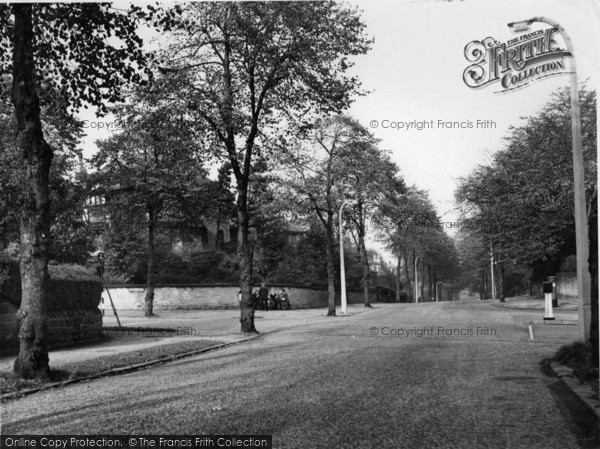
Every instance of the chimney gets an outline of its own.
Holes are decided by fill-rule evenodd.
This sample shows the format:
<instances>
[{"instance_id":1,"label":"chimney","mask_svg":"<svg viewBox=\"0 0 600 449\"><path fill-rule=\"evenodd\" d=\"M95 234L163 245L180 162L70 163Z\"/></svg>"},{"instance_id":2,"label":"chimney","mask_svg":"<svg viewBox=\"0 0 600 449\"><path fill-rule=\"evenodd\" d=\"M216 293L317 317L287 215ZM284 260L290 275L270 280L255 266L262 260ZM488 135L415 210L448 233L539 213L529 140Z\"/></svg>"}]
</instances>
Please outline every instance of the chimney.
<instances>
[{"instance_id":1,"label":"chimney","mask_svg":"<svg viewBox=\"0 0 600 449\"><path fill-rule=\"evenodd\" d=\"M87 175L87 171L84 164L82 152L83 151L79 150L78 149L77 154L79 162L78 174L83 175Z\"/></svg>"}]
</instances>

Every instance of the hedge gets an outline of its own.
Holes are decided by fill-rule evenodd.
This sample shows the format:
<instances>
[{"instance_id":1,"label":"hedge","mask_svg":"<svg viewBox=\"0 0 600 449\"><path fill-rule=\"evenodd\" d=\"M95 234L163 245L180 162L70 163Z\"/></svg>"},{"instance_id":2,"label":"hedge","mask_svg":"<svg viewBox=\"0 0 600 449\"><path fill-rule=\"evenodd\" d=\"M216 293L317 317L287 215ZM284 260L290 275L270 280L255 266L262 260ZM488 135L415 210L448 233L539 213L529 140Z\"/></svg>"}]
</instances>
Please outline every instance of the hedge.
<instances>
[{"instance_id":1,"label":"hedge","mask_svg":"<svg viewBox=\"0 0 600 449\"><path fill-rule=\"evenodd\" d=\"M92 310L98 307L101 299L102 286L98 277L91 273L84 267L76 265L49 265L50 282L49 287L49 300L47 306L47 311L80 310ZM8 301L19 308L21 301L21 292L19 263L0 252L0 300Z\"/></svg>"}]
</instances>

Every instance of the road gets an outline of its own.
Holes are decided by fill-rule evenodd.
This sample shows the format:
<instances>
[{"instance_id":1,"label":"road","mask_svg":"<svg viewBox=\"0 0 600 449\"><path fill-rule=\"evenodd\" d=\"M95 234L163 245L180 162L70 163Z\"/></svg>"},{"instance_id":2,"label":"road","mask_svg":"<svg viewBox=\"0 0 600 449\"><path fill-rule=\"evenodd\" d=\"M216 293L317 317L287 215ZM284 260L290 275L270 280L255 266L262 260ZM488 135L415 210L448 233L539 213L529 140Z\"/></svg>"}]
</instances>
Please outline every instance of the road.
<instances>
[{"instance_id":1,"label":"road","mask_svg":"<svg viewBox=\"0 0 600 449\"><path fill-rule=\"evenodd\" d=\"M437 447L560 448L595 447L598 441L586 441L576 419L560 399L566 393L539 363L563 344L575 340L577 326L532 326L532 334L527 324L540 313L497 308L485 302L374 305L375 309L360 309L353 315L333 318L317 316L305 321L256 319L263 336L250 342L127 375L116 376L37 394L2 404L2 422L4 434L272 434L275 448L404 448Z\"/></svg>"}]
</instances>

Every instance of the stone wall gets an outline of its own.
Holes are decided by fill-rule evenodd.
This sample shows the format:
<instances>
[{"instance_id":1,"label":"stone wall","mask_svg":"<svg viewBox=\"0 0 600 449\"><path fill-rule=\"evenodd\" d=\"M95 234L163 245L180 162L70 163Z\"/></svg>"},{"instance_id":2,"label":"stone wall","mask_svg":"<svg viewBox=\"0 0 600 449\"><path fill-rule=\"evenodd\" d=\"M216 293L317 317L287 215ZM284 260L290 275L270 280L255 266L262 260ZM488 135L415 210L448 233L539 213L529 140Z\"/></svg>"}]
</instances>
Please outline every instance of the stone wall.
<instances>
[{"instance_id":1,"label":"stone wall","mask_svg":"<svg viewBox=\"0 0 600 449\"><path fill-rule=\"evenodd\" d=\"M72 345L94 341L101 337L102 315L100 309L91 310L47 311L48 323L48 344L49 348ZM16 317L17 307L8 302L0 302L0 355L17 354L19 345L18 340L18 331L19 325Z\"/></svg>"},{"instance_id":2,"label":"stone wall","mask_svg":"<svg viewBox=\"0 0 600 449\"><path fill-rule=\"evenodd\" d=\"M575 299L578 297L577 292L577 276L576 272L559 272L555 274L557 286L557 297L558 301L563 300ZM542 284L547 281L547 278L530 280L530 297L542 299L544 298Z\"/></svg>"},{"instance_id":3,"label":"stone wall","mask_svg":"<svg viewBox=\"0 0 600 449\"><path fill-rule=\"evenodd\" d=\"M177 285L164 285L155 287L154 310L183 309L212 309L235 308L239 307L238 297L239 289L238 285L191 285L187 286ZM288 294L292 308L314 308L328 306L328 295L326 289L304 286L272 285L267 287L272 291L280 291L283 287ZM109 291L116 309L144 309L145 285L119 285L117 286L108 286ZM348 290L347 295L347 304L363 303L363 290ZM102 296L104 309L109 312L111 308L108 293L105 289ZM336 290L336 304L340 305L340 292ZM371 296L372 303L376 301L376 292L372 291Z\"/></svg>"},{"instance_id":4,"label":"stone wall","mask_svg":"<svg viewBox=\"0 0 600 449\"><path fill-rule=\"evenodd\" d=\"M559 301L562 299L575 299L578 297L577 280L577 276L576 272L560 272L556 274L557 278L556 280L557 284L557 297Z\"/></svg>"}]
</instances>

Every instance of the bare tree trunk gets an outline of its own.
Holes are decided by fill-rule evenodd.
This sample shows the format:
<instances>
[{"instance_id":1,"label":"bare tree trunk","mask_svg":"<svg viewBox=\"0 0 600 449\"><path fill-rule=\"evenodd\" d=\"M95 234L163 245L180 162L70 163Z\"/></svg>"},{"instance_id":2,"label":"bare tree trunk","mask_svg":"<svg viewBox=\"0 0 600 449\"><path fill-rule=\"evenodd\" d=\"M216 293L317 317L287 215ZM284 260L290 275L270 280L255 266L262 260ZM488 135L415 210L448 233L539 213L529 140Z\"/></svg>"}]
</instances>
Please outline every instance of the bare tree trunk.
<instances>
[{"instance_id":1,"label":"bare tree trunk","mask_svg":"<svg viewBox=\"0 0 600 449\"><path fill-rule=\"evenodd\" d=\"M430 264L428 264L427 267L428 281L427 286L428 284L428 300L431 301L433 300L433 283L432 268Z\"/></svg>"},{"instance_id":2,"label":"bare tree trunk","mask_svg":"<svg viewBox=\"0 0 600 449\"><path fill-rule=\"evenodd\" d=\"M498 269L499 273L498 280L498 290L499 302L505 302L505 281L504 283L505 272L504 267L502 262L498 262Z\"/></svg>"},{"instance_id":3,"label":"bare tree trunk","mask_svg":"<svg viewBox=\"0 0 600 449\"><path fill-rule=\"evenodd\" d=\"M326 249L327 259L328 289L328 311L327 316L336 316L335 295L335 249L335 238L333 228L333 215L328 213L327 228L327 245Z\"/></svg>"},{"instance_id":4,"label":"bare tree trunk","mask_svg":"<svg viewBox=\"0 0 600 449\"><path fill-rule=\"evenodd\" d=\"M425 302L425 297L426 299L425 292L425 286L426 282L425 278L426 272L427 272L425 268L426 266L423 260L422 264L423 268L422 273L421 285L420 290L420 294L421 302Z\"/></svg>"},{"instance_id":5,"label":"bare tree trunk","mask_svg":"<svg viewBox=\"0 0 600 449\"><path fill-rule=\"evenodd\" d=\"M242 295L240 303L241 316L240 320L241 324L241 331L245 333L257 333L254 322L255 314L252 299L253 254L252 244L249 239L249 216L247 210L247 184L238 187L237 212L238 210L238 245L237 249L240 268L240 288Z\"/></svg>"},{"instance_id":6,"label":"bare tree trunk","mask_svg":"<svg viewBox=\"0 0 600 449\"><path fill-rule=\"evenodd\" d=\"M588 266L591 276L591 320L590 339L592 347L592 366L598 367L599 361L599 338L598 321L599 317L598 302L598 237L598 222L597 195L594 195L591 201L589 219L589 231L590 249L588 261Z\"/></svg>"},{"instance_id":7,"label":"bare tree trunk","mask_svg":"<svg viewBox=\"0 0 600 449\"><path fill-rule=\"evenodd\" d=\"M401 302L401 296L400 292L401 288L401 278L400 280L401 274L401 257L400 253L398 254L397 263L395 281L396 281L395 286L396 284L396 302Z\"/></svg>"},{"instance_id":8,"label":"bare tree trunk","mask_svg":"<svg viewBox=\"0 0 600 449\"><path fill-rule=\"evenodd\" d=\"M485 300L487 293L487 272L486 268L483 268L482 273L482 295L481 299L484 300Z\"/></svg>"},{"instance_id":9,"label":"bare tree trunk","mask_svg":"<svg viewBox=\"0 0 600 449\"><path fill-rule=\"evenodd\" d=\"M156 256L155 252L154 235L155 212L153 206L149 205L147 206L148 218L148 237L147 256L148 260L147 275L147 287L145 297L145 316L150 317L155 316L153 312L153 304L155 292L155 260Z\"/></svg>"},{"instance_id":10,"label":"bare tree trunk","mask_svg":"<svg viewBox=\"0 0 600 449\"><path fill-rule=\"evenodd\" d=\"M402 251L402 258L404 262L405 280L405 290L407 293L407 298L409 302L415 302L413 292L413 288L410 276L410 269L406 252Z\"/></svg>"},{"instance_id":11,"label":"bare tree trunk","mask_svg":"<svg viewBox=\"0 0 600 449\"><path fill-rule=\"evenodd\" d=\"M49 212L49 173L53 154L52 149L44 139L40 117L39 98L36 91L34 73L32 9L32 4L14 4L13 9L15 18L14 29L13 71L12 100L15 110L19 143L25 163L24 200L20 226L21 233L20 244L21 259L20 264L22 292L22 301L16 317L20 320L19 341L19 353L14 364L14 373L23 378L49 378L50 373L47 346L47 326L46 307L48 295L48 284Z\"/></svg>"}]
</instances>

